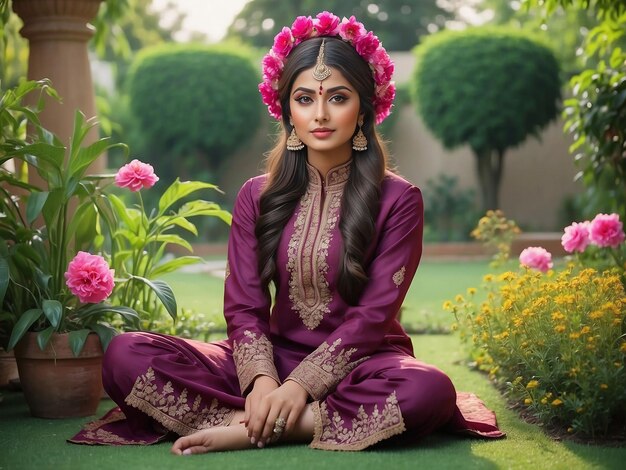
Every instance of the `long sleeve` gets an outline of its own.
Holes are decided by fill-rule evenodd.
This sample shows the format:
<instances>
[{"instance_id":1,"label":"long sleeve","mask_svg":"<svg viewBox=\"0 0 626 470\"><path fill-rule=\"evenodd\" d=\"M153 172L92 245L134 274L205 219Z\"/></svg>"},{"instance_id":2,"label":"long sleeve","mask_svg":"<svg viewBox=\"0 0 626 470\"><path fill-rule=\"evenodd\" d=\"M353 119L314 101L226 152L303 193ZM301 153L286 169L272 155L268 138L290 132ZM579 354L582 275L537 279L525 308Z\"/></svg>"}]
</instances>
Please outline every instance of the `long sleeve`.
<instances>
[{"instance_id":1,"label":"long sleeve","mask_svg":"<svg viewBox=\"0 0 626 470\"><path fill-rule=\"evenodd\" d=\"M233 211L233 216L228 246L228 259L225 279L224 298L224 313L227 325L228 337L231 343L241 391L244 395L256 376L263 375L269 376L280 382L274 362L272 345L269 338L270 297L260 281L257 265L257 240L254 232L258 209L257 198L254 197L254 191L259 191L259 177L247 181L238 194Z\"/></svg>"},{"instance_id":2,"label":"long sleeve","mask_svg":"<svg viewBox=\"0 0 626 470\"><path fill-rule=\"evenodd\" d=\"M423 204L421 194L418 188L410 186L397 198L386 215L371 262L368 269L369 280L357 305L347 307L343 322L326 339L319 347L305 358L292 372L286 380L292 380L302 385L315 400L321 399L334 389L337 384L357 365L377 350L396 321L397 314L401 306L421 258L423 223Z\"/></svg>"}]
</instances>

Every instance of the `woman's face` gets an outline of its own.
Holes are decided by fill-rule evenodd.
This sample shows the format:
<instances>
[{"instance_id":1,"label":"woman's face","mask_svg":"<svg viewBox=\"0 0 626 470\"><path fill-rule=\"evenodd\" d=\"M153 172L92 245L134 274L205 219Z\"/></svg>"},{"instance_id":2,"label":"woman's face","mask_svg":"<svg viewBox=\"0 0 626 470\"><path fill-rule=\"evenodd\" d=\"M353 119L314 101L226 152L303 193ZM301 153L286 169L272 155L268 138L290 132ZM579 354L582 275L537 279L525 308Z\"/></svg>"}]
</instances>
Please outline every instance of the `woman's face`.
<instances>
[{"instance_id":1,"label":"woman's face","mask_svg":"<svg viewBox=\"0 0 626 470\"><path fill-rule=\"evenodd\" d=\"M355 89L342 74L339 70L331 67L332 74L321 83L312 76L313 68L302 71L295 80L291 90L290 99L291 119L299 138L308 148L309 157L313 152L323 154L327 153L351 155L352 138L356 129L359 115L360 105L359 95ZM323 90L320 96L320 84Z\"/></svg>"}]
</instances>

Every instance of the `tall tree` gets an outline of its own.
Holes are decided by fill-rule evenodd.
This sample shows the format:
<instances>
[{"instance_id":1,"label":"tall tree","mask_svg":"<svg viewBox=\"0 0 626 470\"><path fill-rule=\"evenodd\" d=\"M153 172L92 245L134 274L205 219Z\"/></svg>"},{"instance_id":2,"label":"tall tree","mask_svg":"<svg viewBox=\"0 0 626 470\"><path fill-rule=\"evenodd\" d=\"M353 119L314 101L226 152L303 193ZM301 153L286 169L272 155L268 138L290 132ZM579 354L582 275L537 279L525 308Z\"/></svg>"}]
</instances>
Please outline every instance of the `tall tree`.
<instances>
[{"instance_id":1,"label":"tall tree","mask_svg":"<svg viewBox=\"0 0 626 470\"><path fill-rule=\"evenodd\" d=\"M442 28L446 21L453 18L453 13L440 6L438 0L293 0L289 2L283 2L276 0L251 0L237 16L229 28L227 37L237 37L251 45L264 48L272 47L273 39L279 28L291 25L296 16L305 15L314 15L323 10L331 11L339 17L354 15L369 30L373 30L382 41L388 51L409 50L419 42L421 37Z\"/></svg>"}]
</instances>

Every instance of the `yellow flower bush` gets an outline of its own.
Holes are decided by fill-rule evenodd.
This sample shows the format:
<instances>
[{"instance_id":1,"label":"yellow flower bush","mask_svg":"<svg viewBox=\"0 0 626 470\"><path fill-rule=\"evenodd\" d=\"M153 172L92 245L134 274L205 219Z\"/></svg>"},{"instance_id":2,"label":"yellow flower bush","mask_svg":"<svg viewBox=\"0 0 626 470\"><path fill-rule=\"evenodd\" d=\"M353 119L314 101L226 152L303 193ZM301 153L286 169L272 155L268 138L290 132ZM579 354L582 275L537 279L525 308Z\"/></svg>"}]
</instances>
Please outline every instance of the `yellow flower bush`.
<instances>
[{"instance_id":1,"label":"yellow flower bush","mask_svg":"<svg viewBox=\"0 0 626 470\"><path fill-rule=\"evenodd\" d=\"M489 278L484 287L488 295L458 299L445 305L456 316L458 329L465 340L470 343L476 364L500 384L508 386L510 399L525 407L545 424L559 424L581 435L596 436L607 432L612 421L623 418L626 412L626 294L618 272L570 266L560 272L543 273L527 270L518 273L510 272ZM481 303L475 298L486 298Z\"/></svg>"}]
</instances>

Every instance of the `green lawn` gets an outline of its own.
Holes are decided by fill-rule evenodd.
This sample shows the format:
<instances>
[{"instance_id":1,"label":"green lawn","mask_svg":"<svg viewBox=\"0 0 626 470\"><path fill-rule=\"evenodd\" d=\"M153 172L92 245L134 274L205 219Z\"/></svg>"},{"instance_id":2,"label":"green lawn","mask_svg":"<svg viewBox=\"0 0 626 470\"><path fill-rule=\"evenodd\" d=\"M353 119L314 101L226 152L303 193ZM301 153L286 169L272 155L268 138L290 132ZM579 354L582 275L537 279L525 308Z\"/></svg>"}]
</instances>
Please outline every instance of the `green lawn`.
<instances>
[{"instance_id":1,"label":"green lawn","mask_svg":"<svg viewBox=\"0 0 626 470\"><path fill-rule=\"evenodd\" d=\"M67 420L48 420L31 418L21 393L4 391L4 402L0 403L0 469L40 469L199 468L262 469L292 468L313 469L416 469L565 469L619 469L626 460L626 448L609 448L554 441L545 435L539 427L522 422L514 412L508 409L504 400L483 375L472 371L464 365L465 357L457 337L453 335L418 335L413 337L417 357L440 367L451 376L458 390L476 392L497 414L501 426L508 436L505 440L491 441L438 434L417 442L394 447L389 446L357 453L328 452L312 450L302 444L254 450L185 457L170 456L168 443L147 447L115 447L77 446L64 443L65 439L73 435L88 418ZM449 324L449 315L441 310L442 302L469 287L479 285L482 276L488 269L486 262L468 263L445 263L425 262L421 267L407 298L404 315L412 320L427 311L434 317L440 316ZM207 275L177 274L167 278L175 290L181 304L201 312L220 310L222 281ZM112 404L105 399L97 412L102 415Z\"/></svg>"}]
</instances>

